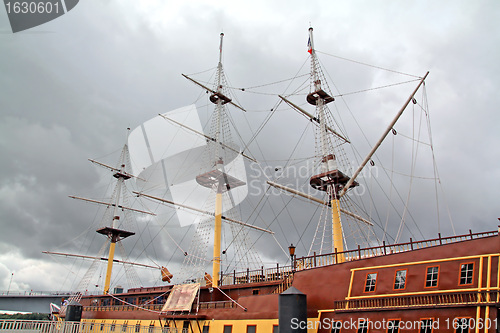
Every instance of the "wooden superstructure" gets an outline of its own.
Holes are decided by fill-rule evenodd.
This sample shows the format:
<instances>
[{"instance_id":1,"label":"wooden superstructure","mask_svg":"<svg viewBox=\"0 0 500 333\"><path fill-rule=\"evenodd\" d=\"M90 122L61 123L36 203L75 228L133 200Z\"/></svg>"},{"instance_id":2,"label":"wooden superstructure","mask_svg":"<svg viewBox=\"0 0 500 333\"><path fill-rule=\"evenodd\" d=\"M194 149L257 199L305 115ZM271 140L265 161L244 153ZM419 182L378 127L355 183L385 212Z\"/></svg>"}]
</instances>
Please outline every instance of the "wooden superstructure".
<instances>
[{"instance_id":1,"label":"wooden superstructure","mask_svg":"<svg viewBox=\"0 0 500 333\"><path fill-rule=\"evenodd\" d=\"M368 331L388 332L378 326L393 320L398 320L405 325L395 332L432 332L409 327L431 318L436 328L439 322L439 332L467 332L455 329L457 320L468 319L468 332L495 332L500 293L500 234L496 231L482 233L476 233L389 245L297 258L293 269L289 266L239 272L221 276L219 290L203 286L190 312L178 313L161 312L162 306L172 286L149 288L134 288L123 294L84 296L81 301L84 307L84 322L93 323L137 324L181 328L188 322L188 332L203 332L204 325L210 327L209 332L222 332L223 326L233 325L233 332L246 332L246 327L255 325L259 332L278 325L278 295L292 285L307 296L307 314L309 325L315 325L311 332L331 332L328 323L342 323L341 332L365 332L360 324L364 318L369 322ZM483 326L479 331L473 323L490 323L490 327Z\"/></svg>"}]
</instances>

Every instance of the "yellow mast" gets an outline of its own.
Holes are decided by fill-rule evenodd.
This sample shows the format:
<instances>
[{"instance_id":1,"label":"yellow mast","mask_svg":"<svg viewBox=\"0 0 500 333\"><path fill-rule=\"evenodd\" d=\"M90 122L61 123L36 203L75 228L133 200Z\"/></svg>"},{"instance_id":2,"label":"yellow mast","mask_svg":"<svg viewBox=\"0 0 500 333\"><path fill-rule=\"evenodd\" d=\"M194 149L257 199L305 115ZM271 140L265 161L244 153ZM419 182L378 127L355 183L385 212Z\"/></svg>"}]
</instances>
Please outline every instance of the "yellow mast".
<instances>
[{"instance_id":1,"label":"yellow mast","mask_svg":"<svg viewBox=\"0 0 500 333\"><path fill-rule=\"evenodd\" d=\"M320 76L318 72L319 63L315 52L313 38L313 29L309 28L309 36L308 51L311 55L311 73L313 85L313 91L307 95L307 102L316 107L316 112L318 116L319 133L317 139L319 142L319 150L321 158L319 174L313 176L310 180L310 185L317 190L324 191L328 194L331 203L332 223L332 239L334 250L341 253L337 257L337 263L345 262L343 233L342 228L340 203L338 194L350 179L338 169L337 161L327 134L330 129L326 114L326 105L335 99L322 89L322 84ZM358 185L354 181L353 186Z\"/></svg>"},{"instance_id":2,"label":"yellow mast","mask_svg":"<svg viewBox=\"0 0 500 333\"><path fill-rule=\"evenodd\" d=\"M220 159L216 162L217 168L221 173L218 178L215 212L214 227L214 241L213 256L212 279L212 286L217 288L219 284L219 275L221 259L221 240L222 218L222 191L223 179L221 179L223 175L224 162L221 155L220 144L217 147L217 154ZM217 132L215 137L218 143L220 142L222 127L222 118L223 98L216 98L217 124ZM222 87L221 83L222 75L222 60L223 32L220 35L219 59L217 81L217 93L222 96Z\"/></svg>"},{"instance_id":3,"label":"yellow mast","mask_svg":"<svg viewBox=\"0 0 500 333\"><path fill-rule=\"evenodd\" d=\"M107 208L113 207L113 219L110 226L106 226L95 231L98 233L107 236L110 242L110 246L107 259L98 257L91 257L94 259L107 260L107 265L106 274L103 292L105 294L109 293L110 288L113 265L114 262L121 262L118 260L114 259L116 244L115 243L136 233L119 229L118 230L120 217L118 216L119 210L124 211L132 211L152 215L156 215L153 213L148 211L140 210L124 206L120 203L121 199L122 189L125 181L135 176L127 172L125 163L128 159L128 146L125 144L122 150L120 158L120 165L118 168L90 159L90 161L113 172L113 177L117 179L116 185L113 193L114 193L110 201L102 201L79 197L74 196L70 196L70 198L86 201L107 206ZM154 268L154 267L148 265L144 265L120 261L125 263L147 267ZM91 258L87 256L71 255L72 256ZM54 253L54 254L67 255L69 254Z\"/></svg>"},{"instance_id":4,"label":"yellow mast","mask_svg":"<svg viewBox=\"0 0 500 333\"><path fill-rule=\"evenodd\" d=\"M121 170L114 175L118 179L117 183L115 203L114 212L114 217L112 223L112 230L108 230L112 233L108 233L108 237L110 238L110 246L108 256L107 267L103 294L109 293L113 264L114 254L115 250L116 242L119 238L118 232L115 232L117 223L118 225L119 217L117 211L120 199L121 192L121 188L125 180L131 178L124 173L125 164L121 164Z\"/></svg>"},{"instance_id":5,"label":"yellow mast","mask_svg":"<svg viewBox=\"0 0 500 333\"><path fill-rule=\"evenodd\" d=\"M111 242L109 252L107 266L106 277L105 279L104 294L109 294L111 276L112 272L113 263L115 248L116 243L115 242Z\"/></svg>"},{"instance_id":6,"label":"yellow mast","mask_svg":"<svg viewBox=\"0 0 500 333\"><path fill-rule=\"evenodd\" d=\"M217 123L214 139L211 143L216 145L215 156L209 156L215 160L215 168L212 170L196 177L196 181L201 185L209 188L216 189L216 198L214 216L214 242L212 264L212 286L217 288L219 284L219 274L221 267L221 242L222 220L223 203L222 202L223 193L228 191L236 187L244 185L245 183L231 176L225 172L224 167L225 162L223 158L224 151L221 147L225 146L222 140L222 118L224 115L224 105L228 103L233 104L230 98L223 93L222 79L223 75L222 59L223 33L220 33L220 47L219 60L217 74L216 89L210 97L210 101L216 105L215 110Z\"/></svg>"},{"instance_id":7,"label":"yellow mast","mask_svg":"<svg viewBox=\"0 0 500 333\"><path fill-rule=\"evenodd\" d=\"M331 203L332 218L333 236L333 240L334 248L336 248L338 252L344 252L343 241L343 234L341 221L340 214L340 201L336 198L332 198ZM344 254L340 254L338 258L337 257L338 262L344 262L345 258Z\"/></svg>"},{"instance_id":8,"label":"yellow mast","mask_svg":"<svg viewBox=\"0 0 500 333\"><path fill-rule=\"evenodd\" d=\"M110 239L110 246L108 256L107 267L105 281L104 289L103 293L105 294L109 293L113 264L114 255L116 243L118 236L115 232L110 232L112 233L107 235ZM117 184L115 203L114 212L114 217L112 223L112 228L114 229L118 223L119 219L119 216L117 216L117 210L119 203L121 192L121 188L125 179L121 176L126 174L124 172L125 165L123 163L119 172L120 173L116 173L116 178L118 179Z\"/></svg>"},{"instance_id":9,"label":"yellow mast","mask_svg":"<svg viewBox=\"0 0 500 333\"><path fill-rule=\"evenodd\" d=\"M212 275L213 279L212 284L214 288L218 287L220 266L221 258L221 239L222 217L222 191L218 190L216 197L215 217L214 230L214 237L213 260L213 264Z\"/></svg>"},{"instance_id":10,"label":"yellow mast","mask_svg":"<svg viewBox=\"0 0 500 333\"><path fill-rule=\"evenodd\" d=\"M121 206L120 203L121 190L125 181L133 177L125 171L125 164L121 164L120 169L110 168L116 172L112 175L117 179L117 183L115 191L116 195L113 205L114 207L114 216L110 227L106 227L98 229L97 232L107 236L110 241L110 245L107 262L107 267L103 294L109 294L112 273L116 243L116 242L127 237L134 235L135 233L123 230L117 228L119 223L118 209L130 209L130 208ZM122 163L125 159L125 155L128 148L125 146L122 152Z\"/></svg>"}]
</instances>

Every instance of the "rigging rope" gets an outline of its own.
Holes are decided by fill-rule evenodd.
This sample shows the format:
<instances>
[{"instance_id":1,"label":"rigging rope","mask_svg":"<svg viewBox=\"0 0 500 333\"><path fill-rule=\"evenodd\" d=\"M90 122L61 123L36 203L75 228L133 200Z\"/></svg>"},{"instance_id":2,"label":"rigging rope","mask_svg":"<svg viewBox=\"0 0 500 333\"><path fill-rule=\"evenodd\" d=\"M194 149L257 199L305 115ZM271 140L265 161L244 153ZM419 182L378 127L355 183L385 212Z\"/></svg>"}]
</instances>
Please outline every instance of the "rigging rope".
<instances>
[{"instance_id":1,"label":"rigging rope","mask_svg":"<svg viewBox=\"0 0 500 333\"><path fill-rule=\"evenodd\" d=\"M371 65L366 63L349 59L331 54L328 53L315 50L315 52L329 56L339 59L370 67L394 73L421 79L421 77L414 75L398 71L393 70L378 66Z\"/></svg>"}]
</instances>

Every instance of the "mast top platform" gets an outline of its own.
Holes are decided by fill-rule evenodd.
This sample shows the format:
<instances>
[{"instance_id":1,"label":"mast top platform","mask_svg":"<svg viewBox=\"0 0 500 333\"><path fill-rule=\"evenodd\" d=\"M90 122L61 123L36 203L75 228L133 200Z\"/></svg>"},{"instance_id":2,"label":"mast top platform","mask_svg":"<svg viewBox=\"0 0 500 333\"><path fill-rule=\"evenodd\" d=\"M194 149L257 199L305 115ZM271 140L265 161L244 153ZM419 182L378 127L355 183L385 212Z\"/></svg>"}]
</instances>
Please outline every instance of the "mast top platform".
<instances>
[{"instance_id":1,"label":"mast top platform","mask_svg":"<svg viewBox=\"0 0 500 333\"><path fill-rule=\"evenodd\" d=\"M129 174L128 173L123 171L125 167L125 164L122 164L121 167L121 169L114 173L113 176L114 177L118 179L123 178L121 179L127 180L131 178L133 176Z\"/></svg>"},{"instance_id":2,"label":"mast top platform","mask_svg":"<svg viewBox=\"0 0 500 333\"><path fill-rule=\"evenodd\" d=\"M197 176L196 179L197 183L204 187L211 188L215 186L219 186L223 192L228 191L234 188L245 185L246 183L222 171L216 169Z\"/></svg>"},{"instance_id":3,"label":"mast top platform","mask_svg":"<svg viewBox=\"0 0 500 333\"><path fill-rule=\"evenodd\" d=\"M316 106L319 99L322 99L324 104L326 104L334 101L335 99L326 92L320 88L320 89L317 90L307 95L306 99L309 104Z\"/></svg>"},{"instance_id":4,"label":"mast top platform","mask_svg":"<svg viewBox=\"0 0 500 333\"><path fill-rule=\"evenodd\" d=\"M315 175L310 178L310 185L315 189L321 191L328 191L328 187L333 187L337 193L344 188L346 184L350 181L350 177L346 175L338 169L337 165L335 155L331 154L326 156L322 159L322 173ZM350 186L357 186L359 185L356 181Z\"/></svg>"},{"instance_id":5,"label":"mast top platform","mask_svg":"<svg viewBox=\"0 0 500 333\"><path fill-rule=\"evenodd\" d=\"M328 171L311 177L310 182L311 187L320 191L327 191L329 186L335 186L336 190L337 188L341 189L345 186L350 179L347 175L338 170ZM354 181L351 187L354 187L360 185Z\"/></svg>"},{"instance_id":6,"label":"mast top platform","mask_svg":"<svg viewBox=\"0 0 500 333\"><path fill-rule=\"evenodd\" d=\"M97 230L96 231L96 232L107 236L111 239L112 243L136 234L133 232L127 231L110 227L104 227Z\"/></svg>"},{"instance_id":7,"label":"mast top platform","mask_svg":"<svg viewBox=\"0 0 500 333\"><path fill-rule=\"evenodd\" d=\"M222 104L226 104L231 102L232 100L232 99L219 92L214 92L209 98L212 103L217 104L220 100Z\"/></svg>"}]
</instances>

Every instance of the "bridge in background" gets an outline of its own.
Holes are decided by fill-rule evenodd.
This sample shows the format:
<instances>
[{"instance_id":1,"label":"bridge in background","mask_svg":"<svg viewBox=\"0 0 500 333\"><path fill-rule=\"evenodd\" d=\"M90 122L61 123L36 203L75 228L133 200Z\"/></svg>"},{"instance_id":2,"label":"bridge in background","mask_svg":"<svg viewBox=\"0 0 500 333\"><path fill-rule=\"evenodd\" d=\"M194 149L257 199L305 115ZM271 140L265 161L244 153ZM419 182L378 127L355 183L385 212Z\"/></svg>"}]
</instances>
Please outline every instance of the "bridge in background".
<instances>
[{"instance_id":1,"label":"bridge in background","mask_svg":"<svg viewBox=\"0 0 500 333\"><path fill-rule=\"evenodd\" d=\"M17 292L4 292L0 291L0 310L7 311L32 312L35 313L50 313L50 303L53 303L59 306L66 299L73 293L69 292L41 292L37 291Z\"/></svg>"}]
</instances>

